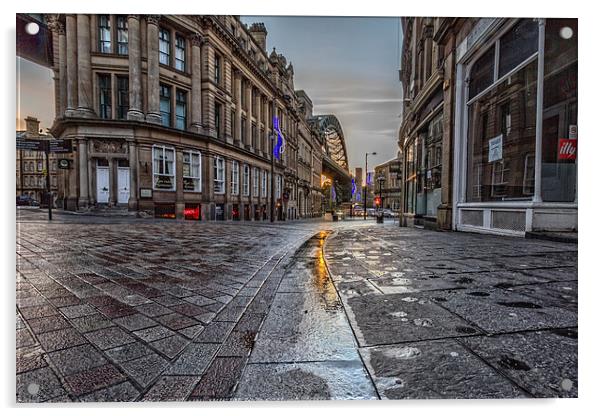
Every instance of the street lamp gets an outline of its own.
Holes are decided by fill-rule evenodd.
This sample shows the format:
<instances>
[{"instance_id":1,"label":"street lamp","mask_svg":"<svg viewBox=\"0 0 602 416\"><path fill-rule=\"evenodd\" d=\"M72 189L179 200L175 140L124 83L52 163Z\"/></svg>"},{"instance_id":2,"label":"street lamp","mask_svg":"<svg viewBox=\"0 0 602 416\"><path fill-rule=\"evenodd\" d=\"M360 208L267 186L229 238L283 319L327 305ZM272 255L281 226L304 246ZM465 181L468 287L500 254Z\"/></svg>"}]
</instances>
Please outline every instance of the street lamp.
<instances>
[{"instance_id":1,"label":"street lamp","mask_svg":"<svg viewBox=\"0 0 602 416\"><path fill-rule=\"evenodd\" d=\"M366 220L367 216L367 180L368 176L367 165L368 155L374 155L378 154L375 152L371 152L373 153L365 153L365 172L366 180L364 186L364 220Z\"/></svg>"},{"instance_id":2,"label":"street lamp","mask_svg":"<svg viewBox=\"0 0 602 416\"><path fill-rule=\"evenodd\" d=\"M383 210L384 202L382 198L382 186L383 182L387 179L382 175L377 178L377 179L379 183L379 196L380 202L379 213L377 214L377 218L378 222L382 222L384 218L384 212Z\"/></svg>"}]
</instances>

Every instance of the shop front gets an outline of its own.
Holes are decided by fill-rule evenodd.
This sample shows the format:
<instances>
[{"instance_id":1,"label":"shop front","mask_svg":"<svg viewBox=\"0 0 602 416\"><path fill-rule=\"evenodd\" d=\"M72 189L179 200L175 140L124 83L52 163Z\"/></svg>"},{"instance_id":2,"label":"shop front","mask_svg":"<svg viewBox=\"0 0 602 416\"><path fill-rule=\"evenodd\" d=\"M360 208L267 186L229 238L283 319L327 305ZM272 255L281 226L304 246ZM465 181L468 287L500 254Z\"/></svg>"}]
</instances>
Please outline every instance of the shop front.
<instances>
[{"instance_id":1,"label":"shop front","mask_svg":"<svg viewBox=\"0 0 602 416\"><path fill-rule=\"evenodd\" d=\"M454 226L458 230L520 235L534 231L574 231L577 227L577 19L491 19L489 25L477 25L459 49L456 84L456 117L454 175Z\"/></svg>"}]
</instances>

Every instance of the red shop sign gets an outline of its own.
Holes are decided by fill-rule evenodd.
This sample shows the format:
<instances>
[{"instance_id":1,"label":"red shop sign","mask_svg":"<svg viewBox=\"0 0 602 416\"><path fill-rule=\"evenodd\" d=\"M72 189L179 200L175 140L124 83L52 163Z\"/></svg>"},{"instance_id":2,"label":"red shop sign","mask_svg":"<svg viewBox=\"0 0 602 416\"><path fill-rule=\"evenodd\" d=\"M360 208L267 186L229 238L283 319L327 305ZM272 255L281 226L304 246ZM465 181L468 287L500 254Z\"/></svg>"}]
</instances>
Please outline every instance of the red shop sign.
<instances>
[{"instance_id":1,"label":"red shop sign","mask_svg":"<svg viewBox=\"0 0 602 416\"><path fill-rule=\"evenodd\" d=\"M577 150L577 138L561 138L558 142L558 160L576 160Z\"/></svg>"}]
</instances>

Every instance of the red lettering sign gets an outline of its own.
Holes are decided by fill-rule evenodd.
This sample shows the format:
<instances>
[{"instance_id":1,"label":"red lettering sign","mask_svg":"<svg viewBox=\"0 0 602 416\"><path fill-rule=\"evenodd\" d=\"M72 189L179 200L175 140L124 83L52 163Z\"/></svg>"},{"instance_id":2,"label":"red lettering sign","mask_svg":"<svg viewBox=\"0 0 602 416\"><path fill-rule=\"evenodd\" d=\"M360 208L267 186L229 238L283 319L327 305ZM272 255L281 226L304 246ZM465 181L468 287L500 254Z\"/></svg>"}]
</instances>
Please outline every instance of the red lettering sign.
<instances>
[{"instance_id":1,"label":"red lettering sign","mask_svg":"<svg viewBox=\"0 0 602 416\"><path fill-rule=\"evenodd\" d=\"M558 142L558 160L576 160L577 150L577 138L573 139L561 138Z\"/></svg>"}]
</instances>

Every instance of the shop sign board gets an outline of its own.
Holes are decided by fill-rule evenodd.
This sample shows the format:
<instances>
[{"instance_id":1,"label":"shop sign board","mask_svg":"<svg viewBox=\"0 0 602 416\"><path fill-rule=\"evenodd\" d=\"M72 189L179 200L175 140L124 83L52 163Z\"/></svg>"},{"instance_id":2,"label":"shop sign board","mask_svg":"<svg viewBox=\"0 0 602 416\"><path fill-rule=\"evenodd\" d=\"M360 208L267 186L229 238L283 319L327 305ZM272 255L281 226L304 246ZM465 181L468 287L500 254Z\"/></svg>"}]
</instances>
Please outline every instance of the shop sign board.
<instances>
[{"instance_id":1,"label":"shop sign board","mask_svg":"<svg viewBox=\"0 0 602 416\"><path fill-rule=\"evenodd\" d=\"M71 160L62 158L58 160L58 168L61 169L69 169L70 165L70 161Z\"/></svg>"},{"instance_id":2,"label":"shop sign board","mask_svg":"<svg viewBox=\"0 0 602 416\"><path fill-rule=\"evenodd\" d=\"M503 159L503 135L499 135L489 140L489 147L488 162L494 162Z\"/></svg>"},{"instance_id":3,"label":"shop sign board","mask_svg":"<svg viewBox=\"0 0 602 416\"><path fill-rule=\"evenodd\" d=\"M573 161L576 160L577 148L577 139L567 138L561 138L558 142L558 160L569 160Z\"/></svg>"},{"instance_id":4,"label":"shop sign board","mask_svg":"<svg viewBox=\"0 0 602 416\"><path fill-rule=\"evenodd\" d=\"M140 197L143 198L152 198L152 189L146 188L141 188L140 191Z\"/></svg>"}]
</instances>

